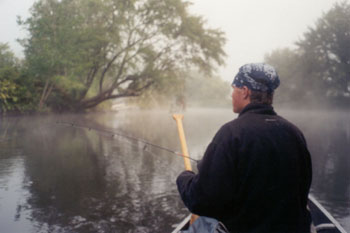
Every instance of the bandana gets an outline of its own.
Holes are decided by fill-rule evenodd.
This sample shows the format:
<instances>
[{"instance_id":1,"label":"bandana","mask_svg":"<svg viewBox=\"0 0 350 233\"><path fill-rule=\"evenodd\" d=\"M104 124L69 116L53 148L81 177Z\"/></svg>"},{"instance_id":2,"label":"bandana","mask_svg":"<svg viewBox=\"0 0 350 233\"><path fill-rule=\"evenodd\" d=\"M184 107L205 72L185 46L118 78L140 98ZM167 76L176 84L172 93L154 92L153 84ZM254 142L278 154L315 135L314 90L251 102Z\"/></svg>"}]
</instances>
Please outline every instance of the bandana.
<instances>
[{"instance_id":1,"label":"bandana","mask_svg":"<svg viewBox=\"0 0 350 233\"><path fill-rule=\"evenodd\" d=\"M268 92L271 93L279 86L280 82L278 75L274 68L272 66L262 63L252 63L244 65L240 68L238 73L235 77L232 84L233 86L241 88L241 87L246 86L250 89L254 91Z\"/></svg>"}]
</instances>

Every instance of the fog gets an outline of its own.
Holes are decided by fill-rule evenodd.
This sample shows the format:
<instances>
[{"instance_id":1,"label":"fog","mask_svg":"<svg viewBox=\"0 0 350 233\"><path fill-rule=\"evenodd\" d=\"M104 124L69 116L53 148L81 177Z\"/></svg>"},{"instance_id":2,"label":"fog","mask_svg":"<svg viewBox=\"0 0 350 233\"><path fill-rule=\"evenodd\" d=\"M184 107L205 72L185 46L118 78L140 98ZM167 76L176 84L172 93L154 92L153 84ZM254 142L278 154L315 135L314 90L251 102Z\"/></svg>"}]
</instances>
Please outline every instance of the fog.
<instances>
[{"instance_id":1,"label":"fog","mask_svg":"<svg viewBox=\"0 0 350 233\"><path fill-rule=\"evenodd\" d=\"M98 127L140 138L180 152L180 146L175 122L168 111L151 111L125 110L117 113L45 116L35 116L3 118L0 127L0 197L1 201L0 216L0 226L8 232L111 232L115 231L130 232L168 232L189 213L178 196L175 183L176 177L184 168L182 158L137 141L89 129ZM349 157L350 129L349 112L325 112L313 111L305 112L286 110L276 108L277 112L295 124L304 132L313 161L313 179L311 192L324 206L346 229L350 230L349 218L350 190L349 176L350 161ZM185 110L184 125L190 156L196 159L201 159L208 144L222 124L237 117L230 109L191 109ZM88 128L78 128L55 123L59 121L75 123ZM192 168L197 168L194 161Z\"/></svg>"},{"instance_id":2,"label":"fog","mask_svg":"<svg viewBox=\"0 0 350 233\"><path fill-rule=\"evenodd\" d=\"M231 81L240 66L246 63L262 61L265 54L277 48L286 47L292 47L296 40L300 39L308 27L314 25L315 21L335 3L341 1L335 0L308 0L306 1L296 0L218 0L214 1L210 0L192 0L193 5L189 8L194 14L203 16L206 21L208 26L220 29L226 33L227 43L225 49L228 56L226 60L226 67L221 67L218 71L219 76L226 80ZM24 18L29 17L29 8L36 1L32 0L0 0L0 28L2 32L0 35L0 42L9 44L17 56L23 56L22 48L16 41L16 39L26 37L26 32L20 29L16 22L16 16L18 15Z\"/></svg>"},{"instance_id":3,"label":"fog","mask_svg":"<svg viewBox=\"0 0 350 233\"><path fill-rule=\"evenodd\" d=\"M171 101L176 101L173 96L161 111L151 110L145 111L116 108L117 112L74 115L6 117L0 123L0 197L2 201L0 211L1 225L16 232L29 229L55 232L79 230L83 232L96 232L101 229L108 232L119 228L129 232L158 232L167 232L188 213L178 196L175 184L176 177L183 168L183 159L156 150L141 143L89 130L57 125L58 120L77 123L90 127L95 126L115 129L126 134L139 137L159 145L175 150L180 150L175 123L171 117ZM203 16L209 27L218 28L226 33L227 43L225 49L227 55L226 66L220 68L216 75L229 83L222 83L211 93L205 87L214 90L213 85L192 85L192 89L187 86L187 93L178 93L186 97L187 107L182 109L185 115L184 126L191 157L200 159L210 141L222 124L238 116L232 112L230 96L230 83L241 65L251 62L262 62L265 54L277 48L289 47L293 48L295 42L303 37L303 33L337 1L333 0L216 0L192 0L191 12ZM350 133L349 111L343 110L324 111L325 104L315 97L310 96L310 104L314 107L305 106L302 101L287 104L278 98L286 93L277 91L275 109L279 114L296 124L305 134L312 155L314 174L312 192L333 215L349 230L350 183L348 178L350 169L349 151ZM0 0L0 21L1 28L0 43L8 42L17 56L23 57L22 49L15 39L25 37L25 32L16 25L16 15L26 18L29 14L28 10L35 0ZM222 88L227 84L228 89ZM208 105L204 104L213 101Z\"/></svg>"},{"instance_id":4,"label":"fog","mask_svg":"<svg viewBox=\"0 0 350 233\"><path fill-rule=\"evenodd\" d=\"M204 17L210 26L220 29L226 33L227 40L226 51L227 55L226 66L220 69L221 77L226 80L231 81L241 65L253 62L262 62L265 54L277 48L293 47L295 42L302 37L307 28L314 25L317 19L321 17L324 12L328 11L337 0L309 0L305 1L297 0L236 0L232 1L228 0L219 0L215 1L209 0L193 0L192 11Z\"/></svg>"}]
</instances>

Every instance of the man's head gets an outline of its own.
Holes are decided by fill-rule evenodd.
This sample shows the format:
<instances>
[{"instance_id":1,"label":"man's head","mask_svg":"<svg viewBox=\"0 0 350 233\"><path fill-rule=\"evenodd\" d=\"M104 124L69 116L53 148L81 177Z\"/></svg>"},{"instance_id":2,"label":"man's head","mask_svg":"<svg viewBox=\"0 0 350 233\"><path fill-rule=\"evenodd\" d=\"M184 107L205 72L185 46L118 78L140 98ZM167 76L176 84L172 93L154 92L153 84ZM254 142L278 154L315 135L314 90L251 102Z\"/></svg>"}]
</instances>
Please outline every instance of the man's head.
<instances>
[{"instance_id":1,"label":"man's head","mask_svg":"<svg viewBox=\"0 0 350 233\"><path fill-rule=\"evenodd\" d=\"M279 86L280 82L279 78L276 71L272 66L262 63L253 63L244 65L240 68L232 83L233 90L232 97L233 111L236 113L240 113L245 106L250 103L255 103L272 104L273 94L275 89Z\"/></svg>"}]
</instances>

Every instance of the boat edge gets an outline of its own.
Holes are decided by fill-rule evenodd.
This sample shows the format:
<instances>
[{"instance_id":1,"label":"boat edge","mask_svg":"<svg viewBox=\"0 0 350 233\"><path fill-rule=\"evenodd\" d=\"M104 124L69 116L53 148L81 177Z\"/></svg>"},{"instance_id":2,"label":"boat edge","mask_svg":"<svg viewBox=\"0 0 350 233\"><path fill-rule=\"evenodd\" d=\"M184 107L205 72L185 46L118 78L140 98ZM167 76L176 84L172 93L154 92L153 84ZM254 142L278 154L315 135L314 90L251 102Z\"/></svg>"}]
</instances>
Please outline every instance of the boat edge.
<instances>
[{"instance_id":1,"label":"boat edge","mask_svg":"<svg viewBox=\"0 0 350 233\"><path fill-rule=\"evenodd\" d=\"M347 232L340 224L321 204L315 199L313 195L309 194L308 199L309 197L309 200L321 210L325 215L336 227L341 233L347 233Z\"/></svg>"}]
</instances>

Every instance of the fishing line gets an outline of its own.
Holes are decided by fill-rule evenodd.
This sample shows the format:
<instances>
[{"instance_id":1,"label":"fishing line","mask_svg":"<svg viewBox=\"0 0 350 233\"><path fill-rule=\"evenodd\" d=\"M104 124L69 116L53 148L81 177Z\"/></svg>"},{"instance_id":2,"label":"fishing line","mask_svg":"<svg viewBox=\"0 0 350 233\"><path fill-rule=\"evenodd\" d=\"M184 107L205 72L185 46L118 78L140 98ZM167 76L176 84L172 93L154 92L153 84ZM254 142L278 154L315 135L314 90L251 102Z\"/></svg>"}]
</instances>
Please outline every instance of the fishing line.
<instances>
[{"instance_id":1,"label":"fishing line","mask_svg":"<svg viewBox=\"0 0 350 233\"><path fill-rule=\"evenodd\" d=\"M150 151L148 145L145 144L142 149L142 151L151 155L155 158L156 163L158 163L158 165L162 165L162 163L160 162L164 161L159 158L159 154L153 153L155 152ZM128 138L120 137L121 141L122 139L124 143L126 143L133 148L140 150L140 146L134 143L130 142L131 141L126 139ZM167 169L169 169L176 173L179 171L171 167L167 167ZM166 152L168 152L167 150Z\"/></svg>"},{"instance_id":2,"label":"fishing line","mask_svg":"<svg viewBox=\"0 0 350 233\"><path fill-rule=\"evenodd\" d=\"M197 163L200 161L184 155L183 154L165 147L157 145L153 143L147 141L141 138L139 138L116 132L111 130L94 128L95 127L90 127L68 122L61 122L57 121L56 124L66 125L71 127L84 129L93 130L99 132L101 132L111 134L112 137L116 136L116 135L136 141L144 143L146 145L152 146L159 149L163 150L176 155L179 156L187 158ZM146 147L144 147L144 151L145 149Z\"/></svg>"},{"instance_id":3,"label":"fishing line","mask_svg":"<svg viewBox=\"0 0 350 233\"><path fill-rule=\"evenodd\" d=\"M150 151L148 145L144 145L144 147L142 149L143 152L147 153L152 156L153 156L155 160L154 160L156 165L159 166L165 166L163 160L160 159L159 154L155 154L154 152ZM140 147L134 143L131 142L125 138L121 137L121 140L129 145L134 148L139 149L140 149ZM166 169L169 170L169 169L175 174L179 173L177 172L179 171L170 166L171 167L167 166L166 165ZM154 182L152 181L145 181L148 182ZM163 180L166 181L168 182L168 180ZM162 183L160 182L155 182L158 183ZM145 182L144 180L143 183Z\"/></svg>"}]
</instances>

